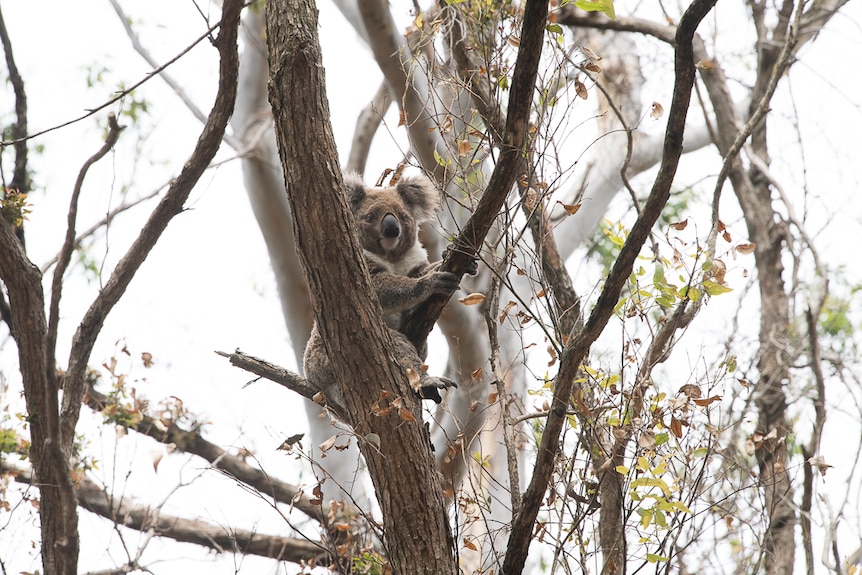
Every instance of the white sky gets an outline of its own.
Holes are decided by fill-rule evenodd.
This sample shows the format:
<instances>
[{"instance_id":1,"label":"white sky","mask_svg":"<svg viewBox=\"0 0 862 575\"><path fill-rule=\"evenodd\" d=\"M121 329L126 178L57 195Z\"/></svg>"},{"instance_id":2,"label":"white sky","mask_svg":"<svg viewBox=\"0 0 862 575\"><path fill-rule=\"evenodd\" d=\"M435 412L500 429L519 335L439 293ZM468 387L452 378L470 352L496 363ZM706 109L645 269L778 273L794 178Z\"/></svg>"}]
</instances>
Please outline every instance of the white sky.
<instances>
[{"instance_id":1,"label":"white sky","mask_svg":"<svg viewBox=\"0 0 862 575\"><path fill-rule=\"evenodd\" d=\"M268 471L289 480L312 482L304 465L273 451L285 435L303 431L306 425L299 400L269 382L241 388L252 377L228 365L212 351L240 349L292 368L293 363L265 249L247 202L237 161L207 173L193 192L188 212L175 219L109 318L91 360L94 366L115 354L115 341L124 340L135 358L144 350L153 354L156 367L146 371L136 361L131 369L142 393L154 400L175 394L206 421L219 423L207 427L207 438L223 446L246 446L258 452ZM4 0L3 9L19 68L26 82L31 133L62 123L103 102L117 85L137 82L150 69L134 51L107 1ZM855 141L862 130L857 72L860 62L859 3L854 3L829 26L833 30L806 52L792 79L797 106L810 112L805 137L822 138L822 158L809 146L808 175L834 219L823 236L821 248L831 261L852 265L855 281L861 279L855 251L860 235L859 152ZM119 203L123 187L131 184L131 197L147 193L176 175L189 154L201 127L157 77L138 93L151 103L150 114L140 122L147 139L137 143L131 130L123 135L115 153L93 167L84 186L78 230L85 228ZM81 163L100 147L104 112L33 141L46 149L30 158L37 188L30 197L34 210L27 228L28 252L38 265L52 258L60 247L70 192ZM331 4L321 1L321 27L334 128L341 155L346 154L357 113L377 89L379 76L368 54ZM119 481L130 468L128 495L159 497L203 471L201 462L178 457L164 459L156 474L149 464L149 451L160 449L151 442L122 437L118 460L111 465L113 431L91 438L107 482ZM262 503L236 489L219 489L222 479L208 472L191 488L183 489L165 509L188 516L188 508L205 509L206 520L249 529L255 521L262 532L284 532L284 523ZM125 3L146 46L160 63L171 58L203 31L203 21L191 2L158 0ZM242 560L241 572L253 572L269 562L228 556L218 560L197 551L186 561L187 547L154 540L143 562L161 559L154 573L197 572L213 562L219 572L227 572ZM19 507L16 518L0 511L0 553L9 574L39 569L38 549L30 547L34 524ZM215 50L205 42L168 71L207 112L216 86ZM92 298L98 281L76 269L66 283L59 349L61 364L75 326ZM103 522L82 511L83 569L105 568L122 560L116 536L111 536L109 555ZM109 230L109 249L99 240L89 254L109 270L146 218L146 208L120 217ZM5 377L4 403L21 410L13 341L0 338L0 374ZM372 156L369 174L395 163L393 146ZM8 87L0 95L1 120L7 125L13 105ZM85 82L89 70L104 70L102 83L89 90ZM798 157L777 157L776 170L798 167ZM129 164L139 144L144 159L133 173ZM681 173L697 173L702 167L684 161ZM219 159L232 158L230 148L223 146Z\"/></svg>"}]
</instances>

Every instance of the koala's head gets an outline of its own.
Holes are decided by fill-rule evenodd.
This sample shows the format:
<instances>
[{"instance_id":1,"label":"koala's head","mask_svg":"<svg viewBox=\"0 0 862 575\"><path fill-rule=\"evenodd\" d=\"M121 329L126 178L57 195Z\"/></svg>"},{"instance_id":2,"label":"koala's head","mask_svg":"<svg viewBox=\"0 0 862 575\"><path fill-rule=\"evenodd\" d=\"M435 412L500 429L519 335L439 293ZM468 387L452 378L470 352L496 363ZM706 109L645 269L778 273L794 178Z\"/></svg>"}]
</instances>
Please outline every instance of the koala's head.
<instances>
[{"instance_id":1,"label":"koala's head","mask_svg":"<svg viewBox=\"0 0 862 575\"><path fill-rule=\"evenodd\" d=\"M440 205L440 195L431 181L424 177L411 177L403 179L393 187L379 188L367 188L358 174L349 174L344 177L348 200L351 207L362 245L365 250L390 261L396 261L403 257L418 241L419 224L434 217Z\"/></svg>"}]
</instances>

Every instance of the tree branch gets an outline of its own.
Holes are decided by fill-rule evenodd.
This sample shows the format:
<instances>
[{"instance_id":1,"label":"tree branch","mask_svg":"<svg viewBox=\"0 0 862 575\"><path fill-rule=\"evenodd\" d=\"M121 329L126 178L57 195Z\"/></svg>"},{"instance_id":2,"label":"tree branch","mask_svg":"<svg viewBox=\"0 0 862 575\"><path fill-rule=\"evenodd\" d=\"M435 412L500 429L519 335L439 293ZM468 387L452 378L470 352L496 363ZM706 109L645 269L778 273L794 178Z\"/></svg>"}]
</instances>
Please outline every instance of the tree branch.
<instances>
[{"instance_id":1,"label":"tree branch","mask_svg":"<svg viewBox=\"0 0 862 575\"><path fill-rule=\"evenodd\" d=\"M64 449L70 454L81 402L85 387L85 374L91 351L106 317L121 296L171 220L183 210L183 204L218 149L235 102L238 65L237 36L242 0L228 0L224 3L220 32L216 42L220 57L219 82L215 103L193 153L152 214L130 249L117 265L108 281L86 313L73 338L69 366L64 379L65 383L61 416L61 435Z\"/></svg>"},{"instance_id":2,"label":"tree branch","mask_svg":"<svg viewBox=\"0 0 862 575\"><path fill-rule=\"evenodd\" d=\"M131 429L148 436L163 444L174 444L179 450L201 457L217 469L278 502L292 506L318 522L324 522L325 518L320 506L311 502L299 488L270 476L263 470L250 466L242 459L203 438L199 430L185 431L172 422L162 422L144 414L137 423L127 426ZM84 401L89 408L100 413L116 404L111 398L89 387L84 397Z\"/></svg>"},{"instance_id":3,"label":"tree branch","mask_svg":"<svg viewBox=\"0 0 862 575\"><path fill-rule=\"evenodd\" d=\"M683 134L695 73L692 43L697 26L715 4L716 0L694 0L683 16L677 29L675 41L675 80L665 139L663 159L650 194L619 255L606 280L605 285L587 322L564 352L559 373L556 378L552 406L542 437L532 478L522 500L520 511L514 518L508 549L502 570L504 575L515 575L523 570L532 534L532 529L553 471L559 437L565 418L577 372L589 348L604 328L618 300L620 292L632 269L633 264L670 194L670 189L682 151Z\"/></svg>"},{"instance_id":4,"label":"tree branch","mask_svg":"<svg viewBox=\"0 0 862 575\"><path fill-rule=\"evenodd\" d=\"M164 514L159 510L125 497L118 500L106 490L85 477L78 480L77 494L80 507L124 527L145 533L149 532L181 542L194 544L221 553L229 552L247 555L253 555L297 563L326 557L326 549L321 545L309 540L269 535L210 524L199 519L193 520ZM33 478L29 471L13 467L4 462L0 468L4 474L11 473L17 483L33 485ZM108 572L115 573L126 573L130 571L120 568Z\"/></svg>"},{"instance_id":5,"label":"tree branch","mask_svg":"<svg viewBox=\"0 0 862 575\"><path fill-rule=\"evenodd\" d=\"M527 126L533 99L547 20L548 1L528 0L524 8L524 16L520 38L520 45L513 75L508 104L505 129L499 156L485 191L474 212L448 251L440 269L461 275L480 249L486 236L519 175L519 169L527 141ZM426 340L433 326L449 299L444 296L435 296L413 310L404 323L407 327L405 334L417 347Z\"/></svg>"},{"instance_id":6,"label":"tree branch","mask_svg":"<svg viewBox=\"0 0 862 575\"><path fill-rule=\"evenodd\" d=\"M49 307L47 341L46 347L48 364L50 372L47 376L52 379L56 377L54 366L56 362L56 342L60 311L59 307L63 288L63 277L69 265L75 246L75 240L78 202L84 180L89 169L109 152L116 143L124 127L119 125L114 114L110 113L108 117L108 132L103 145L97 152L87 159L80 170L72 192L69 209L67 215L67 228L64 242L62 246L52 280L51 297Z\"/></svg>"}]
</instances>

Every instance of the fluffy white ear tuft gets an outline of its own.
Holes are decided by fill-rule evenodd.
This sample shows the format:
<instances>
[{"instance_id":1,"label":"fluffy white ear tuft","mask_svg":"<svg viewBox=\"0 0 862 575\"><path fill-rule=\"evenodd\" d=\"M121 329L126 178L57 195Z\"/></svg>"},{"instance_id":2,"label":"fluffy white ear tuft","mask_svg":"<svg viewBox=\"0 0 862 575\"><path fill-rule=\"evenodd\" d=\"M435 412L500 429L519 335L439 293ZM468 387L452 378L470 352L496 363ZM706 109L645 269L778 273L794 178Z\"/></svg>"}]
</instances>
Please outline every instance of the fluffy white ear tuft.
<instances>
[{"instance_id":1,"label":"fluffy white ear tuft","mask_svg":"<svg viewBox=\"0 0 862 575\"><path fill-rule=\"evenodd\" d=\"M419 222L427 221L433 218L439 209L441 204L441 196L433 182L424 176L415 176L402 179L396 186L396 190L408 206L412 209L415 219Z\"/></svg>"},{"instance_id":2,"label":"fluffy white ear tuft","mask_svg":"<svg viewBox=\"0 0 862 575\"><path fill-rule=\"evenodd\" d=\"M345 186L346 195L349 202L354 205L364 199L366 195L366 188L362 176L355 172L348 172L343 175L343 179Z\"/></svg>"}]
</instances>

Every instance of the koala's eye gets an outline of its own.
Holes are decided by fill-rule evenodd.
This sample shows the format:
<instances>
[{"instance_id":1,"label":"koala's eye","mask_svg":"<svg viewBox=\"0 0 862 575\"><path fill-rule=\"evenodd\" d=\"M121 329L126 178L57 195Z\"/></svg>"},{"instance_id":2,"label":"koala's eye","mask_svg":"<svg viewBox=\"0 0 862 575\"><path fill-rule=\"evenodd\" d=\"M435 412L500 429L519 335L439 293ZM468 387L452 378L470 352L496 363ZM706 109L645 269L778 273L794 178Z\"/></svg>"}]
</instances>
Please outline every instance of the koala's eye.
<instances>
[{"instance_id":1,"label":"koala's eye","mask_svg":"<svg viewBox=\"0 0 862 575\"><path fill-rule=\"evenodd\" d=\"M373 223L375 220L375 216L372 214L367 214L363 215L362 220L365 223Z\"/></svg>"}]
</instances>

